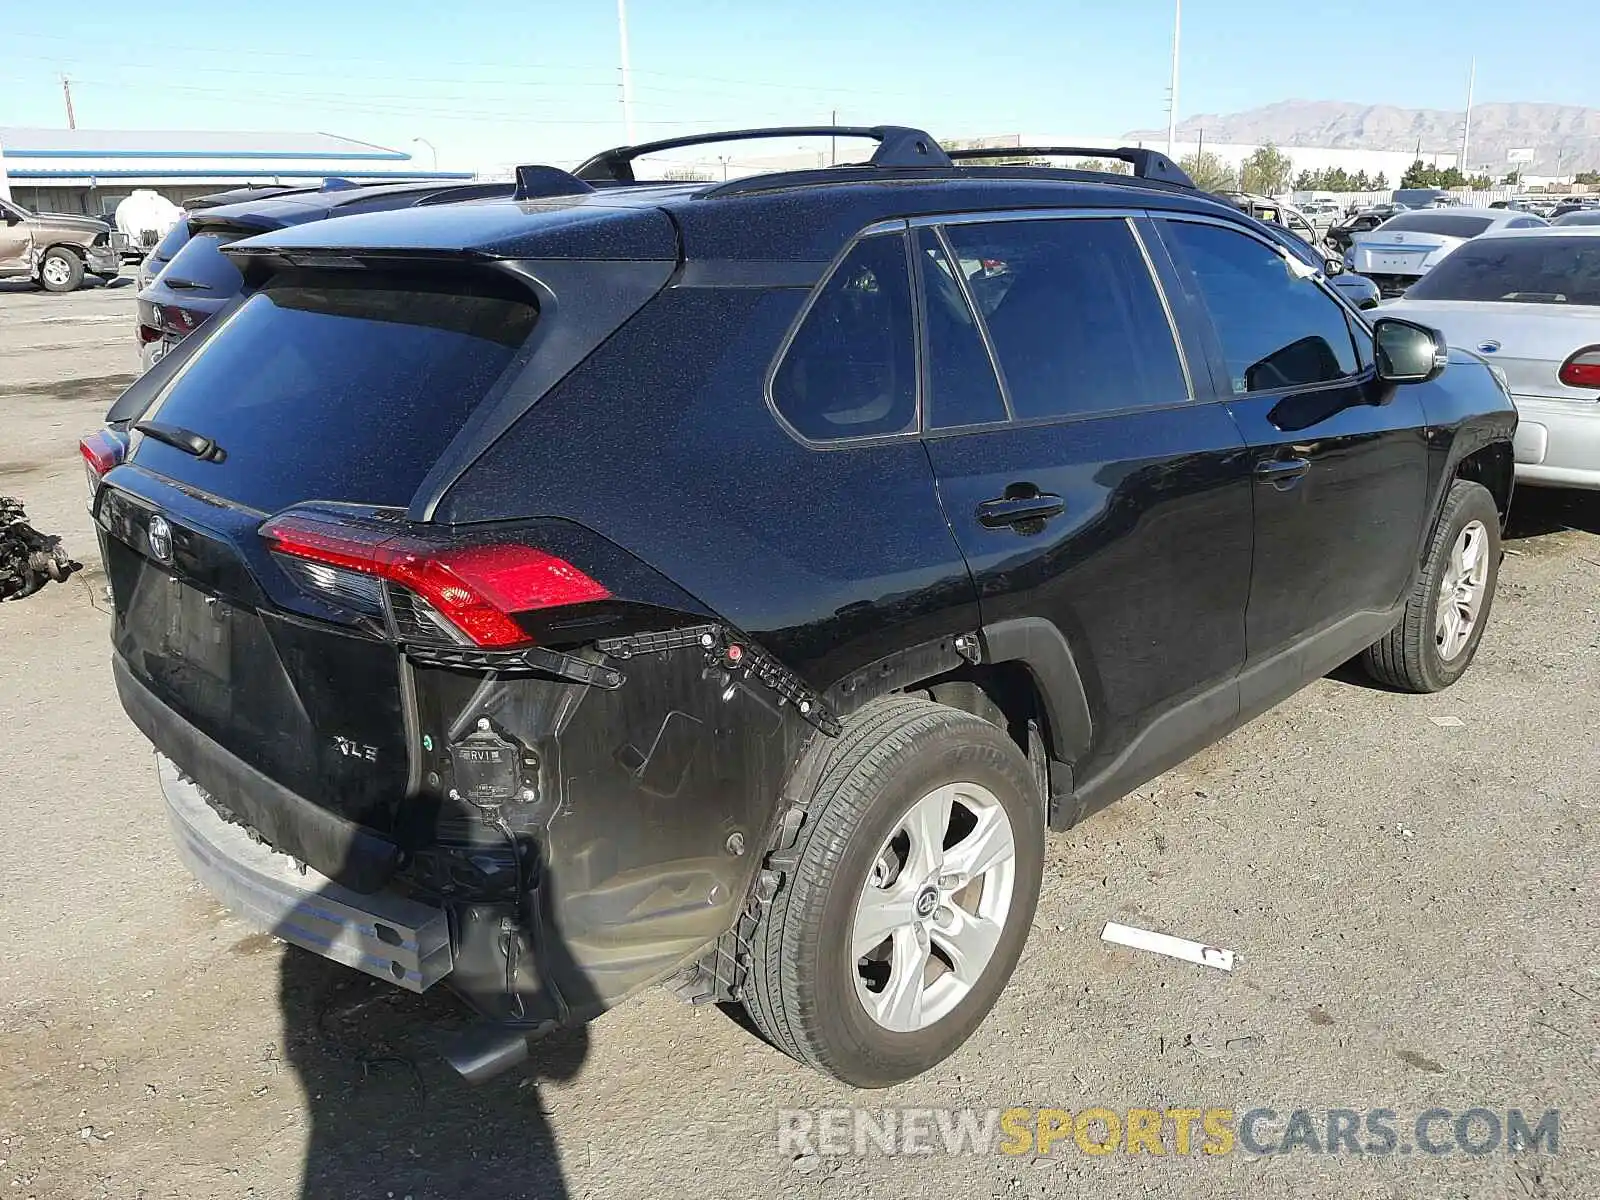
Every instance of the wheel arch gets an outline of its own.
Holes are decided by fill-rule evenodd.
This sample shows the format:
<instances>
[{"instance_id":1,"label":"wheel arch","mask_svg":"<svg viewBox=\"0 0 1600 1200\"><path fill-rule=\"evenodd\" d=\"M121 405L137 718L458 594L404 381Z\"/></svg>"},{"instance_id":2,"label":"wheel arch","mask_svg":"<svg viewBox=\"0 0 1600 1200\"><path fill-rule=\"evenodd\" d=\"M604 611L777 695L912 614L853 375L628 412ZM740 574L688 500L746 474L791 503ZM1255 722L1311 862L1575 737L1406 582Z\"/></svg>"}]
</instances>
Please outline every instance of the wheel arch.
<instances>
[{"instance_id":1,"label":"wheel arch","mask_svg":"<svg viewBox=\"0 0 1600 1200\"><path fill-rule=\"evenodd\" d=\"M1093 719L1082 677L1065 636L1053 622L1036 616L994 622L968 634L952 635L905 649L875 661L839 681L829 692L830 705L842 717L887 694L926 691L942 702L987 717L955 684L975 684L979 694L1001 710L1010 734L1025 754L1030 754L1029 727L1036 725L1052 767L1051 792L1070 791L1070 771L1058 778L1058 770L1083 759L1092 745Z\"/></svg>"}]
</instances>

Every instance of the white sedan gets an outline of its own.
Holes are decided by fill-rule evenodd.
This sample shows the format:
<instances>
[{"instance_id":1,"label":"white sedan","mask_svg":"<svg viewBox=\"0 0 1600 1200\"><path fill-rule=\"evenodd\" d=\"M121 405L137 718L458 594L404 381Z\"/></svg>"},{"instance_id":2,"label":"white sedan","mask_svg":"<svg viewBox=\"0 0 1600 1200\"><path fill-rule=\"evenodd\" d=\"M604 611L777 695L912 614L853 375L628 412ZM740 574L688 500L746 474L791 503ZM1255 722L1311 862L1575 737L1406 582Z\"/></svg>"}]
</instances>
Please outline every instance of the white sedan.
<instances>
[{"instance_id":1,"label":"white sedan","mask_svg":"<svg viewBox=\"0 0 1600 1200\"><path fill-rule=\"evenodd\" d=\"M1404 317L1441 330L1450 345L1478 353L1498 369L1521 415L1515 439L1516 477L1522 483L1600 489L1600 225L1509 230L1477 237L1456 251L1399 299L1382 304L1380 313Z\"/></svg>"},{"instance_id":2,"label":"white sedan","mask_svg":"<svg viewBox=\"0 0 1600 1200\"><path fill-rule=\"evenodd\" d=\"M1485 233L1503 229L1541 228L1547 224L1539 217L1512 210L1434 208L1399 213L1369 232L1354 234L1346 263L1350 269L1375 281L1384 296L1400 295L1460 246Z\"/></svg>"}]
</instances>

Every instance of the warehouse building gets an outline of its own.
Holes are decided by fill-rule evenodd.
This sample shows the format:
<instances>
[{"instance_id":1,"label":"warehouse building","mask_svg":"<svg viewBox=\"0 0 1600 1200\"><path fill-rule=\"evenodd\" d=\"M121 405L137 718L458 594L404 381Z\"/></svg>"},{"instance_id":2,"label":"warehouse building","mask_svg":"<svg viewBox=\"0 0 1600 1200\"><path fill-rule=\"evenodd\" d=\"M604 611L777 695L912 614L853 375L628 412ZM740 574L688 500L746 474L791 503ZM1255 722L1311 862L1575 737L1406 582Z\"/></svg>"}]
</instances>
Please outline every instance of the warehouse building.
<instances>
[{"instance_id":1,"label":"warehouse building","mask_svg":"<svg viewBox=\"0 0 1600 1200\"><path fill-rule=\"evenodd\" d=\"M0 127L0 195L31 211L108 215L136 189L153 189L178 205L195 196L251 185L309 183L334 176L364 183L405 179L471 179L471 173L420 169L408 153L324 133L283 133L74 130Z\"/></svg>"}]
</instances>

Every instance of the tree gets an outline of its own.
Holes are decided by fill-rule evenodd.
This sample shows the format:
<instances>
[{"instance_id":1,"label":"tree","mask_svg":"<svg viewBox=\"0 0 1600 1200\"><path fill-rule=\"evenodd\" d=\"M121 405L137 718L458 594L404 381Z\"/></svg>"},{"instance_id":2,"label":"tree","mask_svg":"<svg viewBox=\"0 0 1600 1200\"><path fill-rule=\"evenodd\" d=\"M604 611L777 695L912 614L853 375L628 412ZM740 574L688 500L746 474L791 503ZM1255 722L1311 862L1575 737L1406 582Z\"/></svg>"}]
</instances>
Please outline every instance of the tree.
<instances>
[{"instance_id":1,"label":"tree","mask_svg":"<svg viewBox=\"0 0 1600 1200\"><path fill-rule=\"evenodd\" d=\"M1578 172L1574 177L1574 182L1591 186L1600 186L1600 170L1590 170L1588 171Z\"/></svg>"},{"instance_id":2,"label":"tree","mask_svg":"<svg viewBox=\"0 0 1600 1200\"><path fill-rule=\"evenodd\" d=\"M1132 165L1121 160L1106 160L1095 158L1082 160L1078 165L1077 169L1115 174L1132 174Z\"/></svg>"},{"instance_id":3,"label":"tree","mask_svg":"<svg viewBox=\"0 0 1600 1200\"><path fill-rule=\"evenodd\" d=\"M1359 170L1352 181L1354 191L1361 192L1372 190L1372 185L1364 169Z\"/></svg>"},{"instance_id":4,"label":"tree","mask_svg":"<svg viewBox=\"0 0 1600 1200\"><path fill-rule=\"evenodd\" d=\"M1389 186L1385 172L1380 171L1373 181L1373 189L1378 191L1387 190Z\"/></svg>"},{"instance_id":5,"label":"tree","mask_svg":"<svg viewBox=\"0 0 1600 1200\"><path fill-rule=\"evenodd\" d=\"M1504 176L1501 182L1505 185L1516 186L1520 181L1520 173L1516 171L1512 171Z\"/></svg>"},{"instance_id":6,"label":"tree","mask_svg":"<svg viewBox=\"0 0 1600 1200\"><path fill-rule=\"evenodd\" d=\"M1241 165L1240 174L1242 190L1271 195L1287 189L1292 170L1292 161L1269 141L1249 155Z\"/></svg>"},{"instance_id":7,"label":"tree","mask_svg":"<svg viewBox=\"0 0 1600 1200\"><path fill-rule=\"evenodd\" d=\"M1482 173L1468 177L1467 186L1475 190L1490 190L1494 185L1492 178L1486 173Z\"/></svg>"},{"instance_id":8,"label":"tree","mask_svg":"<svg viewBox=\"0 0 1600 1200\"><path fill-rule=\"evenodd\" d=\"M1321 190L1320 173L1315 173L1307 169L1302 169L1296 177L1294 185L1294 191L1310 191Z\"/></svg>"},{"instance_id":9,"label":"tree","mask_svg":"<svg viewBox=\"0 0 1600 1200\"><path fill-rule=\"evenodd\" d=\"M1432 186L1446 189L1455 188L1463 188L1467 186L1467 179L1459 168L1451 167L1435 171L1436 179Z\"/></svg>"},{"instance_id":10,"label":"tree","mask_svg":"<svg viewBox=\"0 0 1600 1200\"><path fill-rule=\"evenodd\" d=\"M1233 188L1236 182L1235 174L1225 161L1215 154L1207 151L1198 151L1194 154L1184 157L1179 165L1200 190L1215 191Z\"/></svg>"},{"instance_id":11,"label":"tree","mask_svg":"<svg viewBox=\"0 0 1600 1200\"><path fill-rule=\"evenodd\" d=\"M1436 186L1438 172L1434 168L1428 167L1420 158L1415 160L1412 165L1403 175L1399 186L1404 189Z\"/></svg>"}]
</instances>

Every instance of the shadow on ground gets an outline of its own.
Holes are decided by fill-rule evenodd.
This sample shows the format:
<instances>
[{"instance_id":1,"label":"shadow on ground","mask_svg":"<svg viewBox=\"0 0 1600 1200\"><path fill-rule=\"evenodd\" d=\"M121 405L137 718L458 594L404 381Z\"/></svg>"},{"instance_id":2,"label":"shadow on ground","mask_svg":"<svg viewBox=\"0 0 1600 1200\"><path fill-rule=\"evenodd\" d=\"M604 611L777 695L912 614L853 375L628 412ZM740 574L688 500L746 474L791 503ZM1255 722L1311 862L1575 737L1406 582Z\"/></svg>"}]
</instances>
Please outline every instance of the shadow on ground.
<instances>
[{"instance_id":1,"label":"shadow on ground","mask_svg":"<svg viewBox=\"0 0 1600 1200\"><path fill-rule=\"evenodd\" d=\"M1515 492L1505 536L1508 541L1543 535L1572 529L1600 535L1600 491L1519 486Z\"/></svg>"},{"instance_id":2,"label":"shadow on ground","mask_svg":"<svg viewBox=\"0 0 1600 1200\"><path fill-rule=\"evenodd\" d=\"M533 1044L529 1062L486 1084L466 1084L444 1061L439 1051L448 1034L466 1024L465 1008L441 987L420 997L290 946L281 959L281 992L286 1058L302 1079L311 1120L302 1193L303 1200L359 1200L410 1197L414 1200L560 1200L568 1195L541 1083L574 1078L588 1055L589 1039L586 1027L559 1032Z\"/></svg>"},{"instance_id":3,"label":"shadow on ground","mask_svg":"<svg viewBox=\"0 0 1600 1200\"><path fill-rule=\"evenodd\" d=\"M104 281L94 275L85 275L79 290L103 288L112 289L131 288L135 281L130 275L122 274L108 281ZM0 280L0 295L35 293L49 295L41 286L29 279L28 278Z\"/></svg>"}]
</instances>

